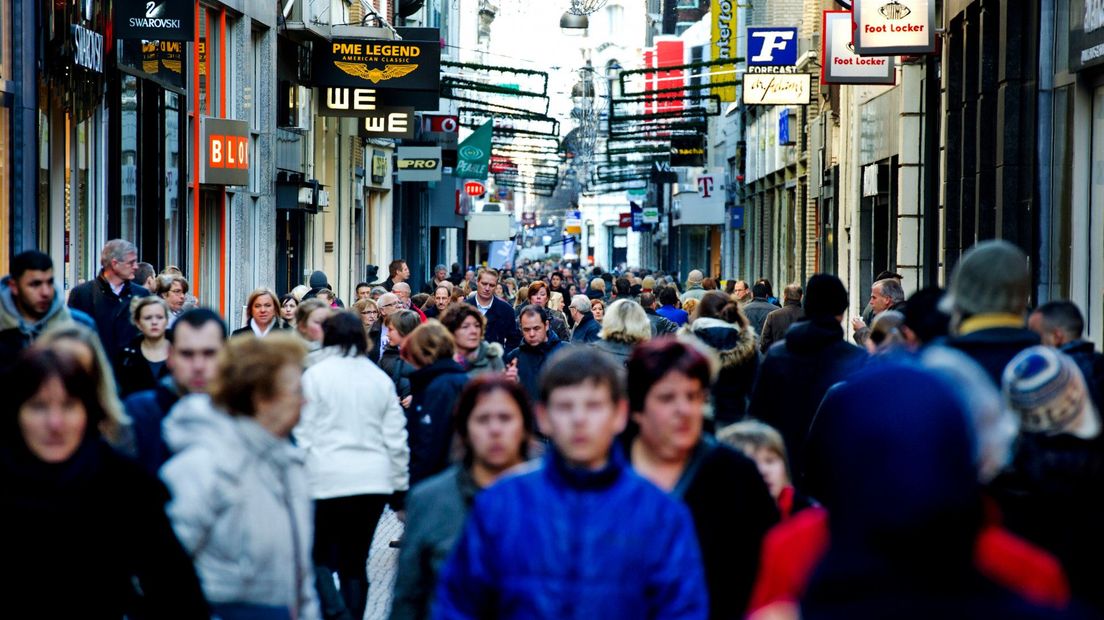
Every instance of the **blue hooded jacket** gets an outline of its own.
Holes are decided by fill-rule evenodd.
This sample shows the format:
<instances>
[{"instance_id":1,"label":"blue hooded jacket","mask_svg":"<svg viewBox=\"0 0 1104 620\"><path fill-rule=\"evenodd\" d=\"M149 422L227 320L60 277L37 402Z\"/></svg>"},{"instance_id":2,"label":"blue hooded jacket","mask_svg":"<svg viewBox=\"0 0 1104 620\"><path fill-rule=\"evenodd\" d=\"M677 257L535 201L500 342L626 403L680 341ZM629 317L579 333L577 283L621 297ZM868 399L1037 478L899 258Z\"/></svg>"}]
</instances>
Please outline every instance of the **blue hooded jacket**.
<instances>
[{"instance_id":1,"label":"blue hooded jacket","mask_svg":"<svg viewBox=\"0 0 1104 620\"><path fill-rule=\"evenodd\" d=\"M542 465L532 471L502 480L479 495L455 551L443 570L437 593L435 617L447 620L469 618L530 619L705 619L709 611L700 551L688 509L630 470L616 445L606 468L595 472L569 468L555 449L548 451Z\"/></svg>"}]
</instances>

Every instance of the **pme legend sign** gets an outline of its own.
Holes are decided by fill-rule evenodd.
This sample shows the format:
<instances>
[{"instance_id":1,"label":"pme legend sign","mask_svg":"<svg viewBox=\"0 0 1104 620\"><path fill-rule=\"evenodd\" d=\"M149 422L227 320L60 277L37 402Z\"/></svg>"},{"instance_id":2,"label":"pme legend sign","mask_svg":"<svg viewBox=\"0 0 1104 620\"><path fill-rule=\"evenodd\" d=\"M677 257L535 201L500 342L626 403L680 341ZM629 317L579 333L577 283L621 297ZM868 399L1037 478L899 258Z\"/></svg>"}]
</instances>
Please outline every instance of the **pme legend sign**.
<instances>
[{"instance_id":1,"label":"pme legend sign","mask_svg":"<svg viewBox=\"0 0 1104 620\"><path fill-rule=\"evenodd\" d=\"M935 0L855 0L852 9L855 23L854 40L855 52L862 56L884 56L929 54L936 52L935 21L936 17Z\"/></svg>"},{"instance_id":2,"label":"pme legend sign","mask_svg":"<svg viewBox=\"0 0 1104 620\"><path fill-rule=\"evenodd\" d=\"M853 30L852 13L848 11L825 11L823 15L822 48L821 53L822 63L821 84L895 84L896 78L894 58L890 56L861 56L856 53L852 42Z\"/></svg>"},{"instance_id":3,"label":"pme legend sign","mask_svg":"<svg viewBox=\"0 0 1104 620\"><path fill-rule=\"evenodd\" d=\"M202 117L201 121L202 147L202 159L200 183L233 186L246 186L249 182L249 123L245 121Z\"/></svg>"},{"instance_id":4,"label":"pme legend sign","mask_svg":"<svg viewBox=\"0 0 1104 620\"><path fill-rule=\"evenodd\" d=\"M370 88L384 90L419 90L438 91L440 86L440 44L435 42L401 41L366 39L334 39L324 44L315 46L313 77L316 86L324 87Z\"/></svg>"}]
</instances>

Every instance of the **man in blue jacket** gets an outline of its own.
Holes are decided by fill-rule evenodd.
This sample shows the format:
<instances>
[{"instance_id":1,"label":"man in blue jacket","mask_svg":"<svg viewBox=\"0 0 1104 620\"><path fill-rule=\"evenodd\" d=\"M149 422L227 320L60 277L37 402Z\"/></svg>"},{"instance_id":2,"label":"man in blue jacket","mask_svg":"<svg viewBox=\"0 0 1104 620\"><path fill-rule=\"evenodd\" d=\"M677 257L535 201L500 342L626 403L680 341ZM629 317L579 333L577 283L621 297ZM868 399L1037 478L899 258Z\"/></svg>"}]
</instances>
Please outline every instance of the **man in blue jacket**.
<instances>
[{"instance_id":1,"label":"man in blue jacket","mask_svg":"<svg viewBox=\"0 0 1104 620\"><path fill-rule=\"evenodd\" d=\"M455 551L443 570L437 593L435 617L448 620L465 618L602 619L626 618L703 619L709 614L702 562L688 509L633 472L613 440L627 424L627 405L620 365L603 353L588 347L567 347L548 362L541 377L538 422L552 444L539 468L501 480L479 495Z\"/></svg>"},{"instance_id":2,"label":"man in blue jacket","mask_svg":"<svg viewBox=\"0 0 1104 620\"><path fill-rule=\"evenodd\" d=\"M518 319L522 330L523 342L520 346L507 354L504 359L507 369L507 374L515 377L533 400L538 396L540 373L548 359L557 351L565 345L549 327L550 321L548 311L542 307L530 305L523 308Z\"/></svg>"},{"instance_id":3,"label":"man in blue jacket","mask_svg":"<svg viewBox=\"0 0 1104 620\"><path fill-rule=\"evenodd\" d=\"M515 313L509 303L495 296L494 292L499 280L499 274L496 269L485 268L480 270L476 279L476 292L467 298L466 302L476 307L486 317L486 327L483 339L490 343L496 342L502 345L505 351L510 351L517 347L521 340L520 333L517 326Z\"/></svg>"}]
</instances>

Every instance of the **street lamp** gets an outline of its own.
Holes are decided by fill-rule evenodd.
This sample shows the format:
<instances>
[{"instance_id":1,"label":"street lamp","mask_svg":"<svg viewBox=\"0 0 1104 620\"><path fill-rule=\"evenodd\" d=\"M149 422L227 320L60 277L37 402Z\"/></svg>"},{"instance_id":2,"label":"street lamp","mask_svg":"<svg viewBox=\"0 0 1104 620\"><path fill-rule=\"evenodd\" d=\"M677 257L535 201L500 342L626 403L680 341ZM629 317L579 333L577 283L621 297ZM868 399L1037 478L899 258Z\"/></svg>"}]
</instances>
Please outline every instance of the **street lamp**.
<instances>
[{"instance_id":1,"label":"street lamp","mask_svg":"<svg viewBox=\"0 0 1104 620\"><path fill-rule=\"evenodd\" d=\"M560 17L560 28L565 35L572 36L584 36L589 26L589 19L586 14L578 14L568 10Z\"/></svg>"}]
</instances>

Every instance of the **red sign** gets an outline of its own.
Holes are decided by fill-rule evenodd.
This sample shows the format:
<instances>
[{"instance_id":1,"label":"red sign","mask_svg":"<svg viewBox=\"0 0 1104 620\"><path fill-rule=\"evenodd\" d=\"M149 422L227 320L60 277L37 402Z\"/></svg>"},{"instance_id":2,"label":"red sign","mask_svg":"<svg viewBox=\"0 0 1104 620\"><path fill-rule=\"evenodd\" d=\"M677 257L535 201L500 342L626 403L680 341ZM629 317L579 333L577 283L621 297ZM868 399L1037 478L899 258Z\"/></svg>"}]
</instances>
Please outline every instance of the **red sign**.
<instances>
[{"instance_id":1,"label":"red sign","mask_svg":"<svg viewBox=\"0 0 1104 620\"><path fill-rule=\"evenodd\" d=\"M619 227L624 228L630 228L632 225L632 213L631 212L627 213L619 213Z\"/></svg>"},{"instance_id":2,"label":"red sign","mask_svg":"<svg viewBox=\"0 0 1104 620\"><path fill-rule=\"evenodd\" d=\"M469 196L475 197L480 196L485 193L486 190L483 184L477 181L469 181L464 184L464 191Z\"/></svg>"},{"instance_id":3,"label":"red sign","mask_svg":"<svg viewBox=\"0 0 1104 620\"><path fill-rule=\"evenodd\" d=\"M424 117L424 130L434 133L457 133L459 128L458 117L449 115L428 115Z\"/></svg>"},{"instance_id":4,"label":"red sign","mask_svg":"<svg viewBox=\"0 0 1104 620\"><path fill-rule=\"evenodd\" d=\"M517 169L517 164L507 157L495 155L492 154L489 166L489 171L494 174L498 174Z\"/></svg>"}]
</instances>

